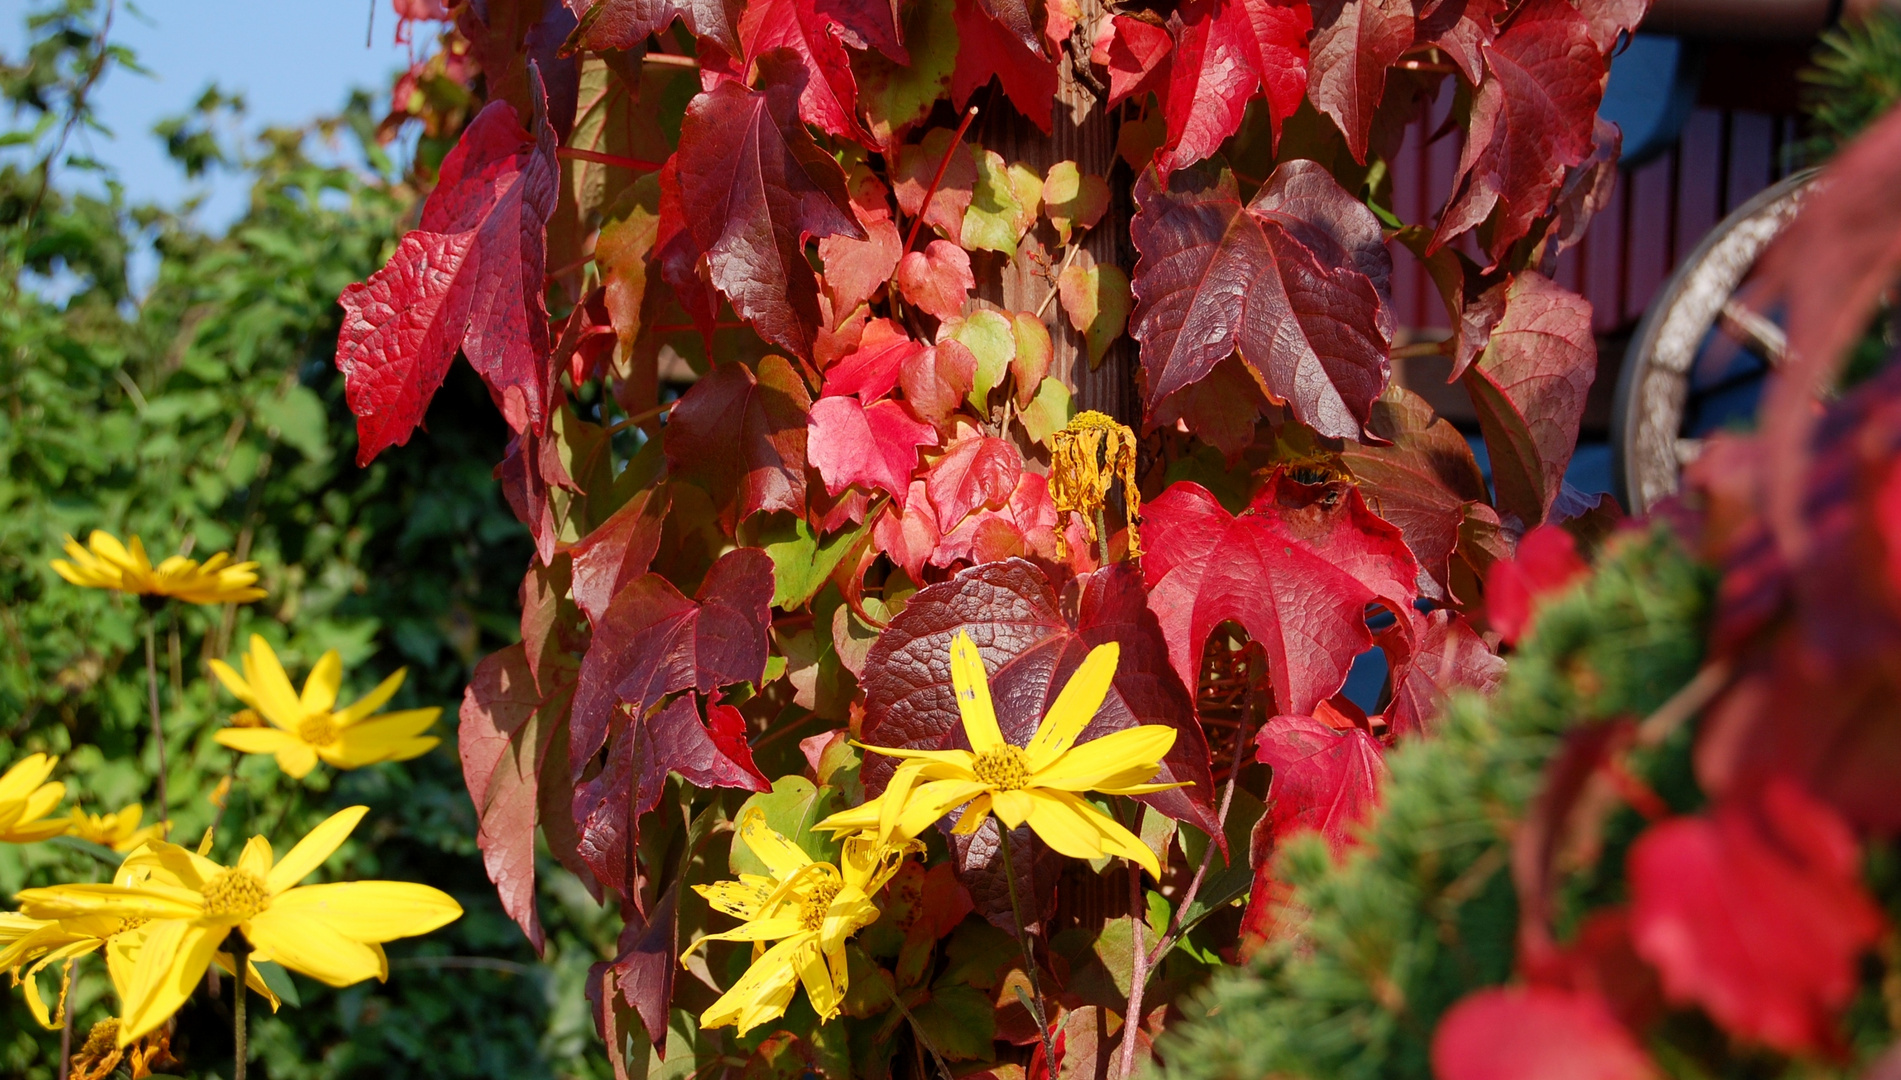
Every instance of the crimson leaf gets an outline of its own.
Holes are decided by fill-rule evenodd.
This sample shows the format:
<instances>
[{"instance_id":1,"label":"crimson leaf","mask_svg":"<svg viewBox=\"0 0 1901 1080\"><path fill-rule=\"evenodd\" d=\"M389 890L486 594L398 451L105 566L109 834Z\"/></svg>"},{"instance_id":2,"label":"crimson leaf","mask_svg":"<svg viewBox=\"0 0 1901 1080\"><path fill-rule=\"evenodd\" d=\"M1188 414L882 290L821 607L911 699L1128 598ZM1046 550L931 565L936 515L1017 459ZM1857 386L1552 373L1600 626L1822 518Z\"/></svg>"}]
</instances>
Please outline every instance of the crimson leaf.
<instances>
[{"instance_id":1,"label":"crimson leaf","mask_svg":"<svg viewBox=\"0 0 1901 1080\"><path fill-rule=\"evenodd\" d=\"M1312 717L1283 715L1270 718L1256 738L1257 760L1273 769L1267 800L1267 826L1277 845L1296 831L1319 831L1337 855L1353 843L1352 832L1378 804L1379 786L1386 773L1381 744L1362 728L1336 729ZM1271 871L1271 861L1257 869L1262 875Z\"/></svg>"},{"instance_id":2,"label":"crimson leaf","mask_svg":"<svg viewBox=\"0 0 1901 1080\"><path fill-rule=\"evenodd\" d=\"M1313 20L1307 3L1290 0L1189 0L1170 23L1176 37L1162 99L1167 138L1156 162L1164 174L1211 156L1240 127L1248 103L1264 90L1272 133L1277 141L1282 121L1297 109L1307 89L1307 36Z\"/></svg>"},{"instance_id":3,"label":"crimson leaf","mask_svg":"<svg viewBox=\"0 0 1901 1080\"><path fill-rule=\"evenodd\" d=\"M1630 1032L1622 1026L1599 995L1540 986L1483 989L1468 996L1447 1012L1435 1032L1431 1051L1433 1074L1441 1080L1520 1080L1531 1077L1565 1077L1577 1080L1654 1080L1659 1073Z\"/></svg>"},{"instance_id":4,"label":"crimson leaf","mask_svg":"<svg viewBox=\"0 0 1901 1080\"><path fill-rule=\"evenodd\" d=\"M528 666L523 646L518 643L481 660L465 692L460 712L459 747L467 786L480 823L477 840L488 876L495 885L505 911L520 925L539 954L545 946L545 937L537 917L535 895L535 831L537 820L537 776L558 716L544 709L544 699Z\"/></svg>"},{"instance_id":5,"label":"crimson leaf","mask_svg":"<svg viewBox=\"0 0 1901 1080\"><path fill-rule=\"evenodd\" d=\"M718 363L685 393L670 413L663 446L672 474L701 487L718 502L722 523L730 533L734 524L755 512L782 510L804 513L806 500L807 418L811 400L800 376L785 359L771 355L760 360L758 376L742 361Z\"/></svg>"},{"instance_id":6,"label":"crimson leaf","mask_svg":"<svg viewBox=\"0 0 1901 1080\"><path fill-rule=\"evenodd\" d=\"M1387 70L1414 41L1415 32L1413 0L1315 0L1313 16L1315 31L1311 46L1308 96L1318 110L1332 118L1345 135L1349 149L1356 161L1365 162L1371 125L1384 91Z\"/></svg>"},{"instance_id":7,"label":"crimson leaf","mask_svg":"<svg viewBox=\"0 0 1901 1080\"><path fill-rule=\"evenodd\" d=\"M902 508L918 461L918 448L937 445L937 432L930 424L914 419L901 403L883 400L865 408L854 397L826 397L812 406L808 442L810 460L820 473L829 494L836 496L853 484L890 493Z\"/></svg>"},{"instance_id":8,"label":"crimson leaf","mask_svg":"<svg viewBox=\"0 0 1901 1080\"><path fill-rule=\"evenodd\" d=\"M1374 406L1368 429L1389 445L1345 444L1342 453L1343 463L1352 474L1364 496L1383 518L1398 526L1420 565L1419 591L1438 600L1448 596L1451 554L1456 549L1466 504L1488 501L1486 487L1466 438L1447 421L1437 418L1424 400L1394 383Z\"/></svg>"}]
</instances>

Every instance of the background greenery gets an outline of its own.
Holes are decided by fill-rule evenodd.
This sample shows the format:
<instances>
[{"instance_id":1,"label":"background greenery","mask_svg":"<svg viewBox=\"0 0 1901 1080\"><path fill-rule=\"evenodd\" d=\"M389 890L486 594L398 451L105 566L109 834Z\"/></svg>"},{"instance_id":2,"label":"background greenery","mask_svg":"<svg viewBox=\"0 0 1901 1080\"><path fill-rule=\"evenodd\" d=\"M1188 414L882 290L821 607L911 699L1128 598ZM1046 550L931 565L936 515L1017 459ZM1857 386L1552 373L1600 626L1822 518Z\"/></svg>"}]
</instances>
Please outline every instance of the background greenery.
<instances>
[{"instance_id":1,"label":"background greenery","mask_svg":"<svg viewBox=\"0 0 1901 1080\"><path fill-rule=\"evenodd\" d=\"M338 992L298 977L302 1007L253 1024L253 1045L267 1077L583 1075L602 1069L580 985L613 934L574 882L548 919L550 964L543 968L499 906L482 870L454 743L455 707L474 661L517 635L514 588L532 548L489 475L508 434L475 378L458 369L412 444L358 470L354 433L333 364L339 292L380 265L414 208L413 194L376 145L366 95L340 116L234 148L219 141L220 113L242 107L214 91L158 132L181 169L241 169L254 180L248 212L222 237L194 227L187 207L128 206L112 177L74 152L74 132L96 126L84 98L102 72L137 61L99 38L99 12L89 0L68 0L27 15L29 51L0 61L8 164L0 168L0 766L36 750L60 754L70 802L98 812L152 799L140 608L123 597L65 585L46 567L64 536L98 528L141 535L154 553L234 551L261 561L268 600L238 609L189 609L158 624L174 837L193 844L216 819L216 855L231 855L255 831L284 847L335 808L364 802L372 813L326 874L423 880L452 892L468 915L442 932L391 947L392 978ZM417 761L289 782L268 758L241 759L209 738L236 706L205 674L204 660L234 651L254 632L273 642L297 681L326 648L342 651L348 696L407 664L411 677L393 707L443 706L443 746ZM0 846L0 896L30 885L107 877L111 869L72 845ZM0 1075L51 1078L57 1069L58 1032L41 1032L10 989L0 999ZM224 1004L199 997L181 1014L179 1042L190 1075L229 1075L229 1036ZM101 964L82 963L77 1038L112 1008ZM157 253L157 278L139 295L128 286L128 261L142 244ZM305 151L327 143L353 164L325 165ZM222 816L209 797L224 776L234 777Z\"/></svg>"}]
</instances>

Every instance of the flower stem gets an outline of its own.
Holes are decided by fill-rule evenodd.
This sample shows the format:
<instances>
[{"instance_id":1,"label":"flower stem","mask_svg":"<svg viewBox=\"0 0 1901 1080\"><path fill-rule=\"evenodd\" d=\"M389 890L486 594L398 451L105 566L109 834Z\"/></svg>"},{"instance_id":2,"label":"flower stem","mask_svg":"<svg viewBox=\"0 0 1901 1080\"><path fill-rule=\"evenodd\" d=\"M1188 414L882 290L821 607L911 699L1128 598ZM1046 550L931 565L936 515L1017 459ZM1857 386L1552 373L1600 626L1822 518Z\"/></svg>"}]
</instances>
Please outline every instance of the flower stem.
<instances>
[{"instance_id":1,"label":"flower stem","mask_svg":"<svg viewBox=\"0 0 1901 1080\"><path fill-rule=\"evenodd\" d=\"M1037 967L1018 895L1014 870L1009 828L999 819L998 824L1006 879L1016 933L1023 955L1027 978L1031 986L1032 994L1029 1002L1045 1053L1046 1068L1050 1076L1056 1076L1057 1066L1054 1047L1044 1006Z\"/></svg>"},{"instance_id":2,"label":"flower stem","mask_svg":"<svg viewBox=\"0 0 1901 1080\"><path fill-rule=\"evenodd\" d=\"M62 1010L64 1014L62 1024L59 1068L58 1073L59 1080L68 1080L70 1070L75 1003L66 999L70 987L75 974L76 959L68 959L65 965L65 980L62 986Z\"/></svg>"},{"instance_id":3,"label":"flower stem","mask_svg":"<svg viewBox=\"0 0 1901 1080\"><path fill-rule=\"evenodd\" d=\"M241 931L233 930L226 943L234 961L233 1035L234 1039L234 1080L245 1080L248 1062L246 1009L248 993L247 981L248 959L251 949Z\"/></svg>"},{"instance_id":4,"label":"flower stem","mask_svg":"<svg viewBox=\"0 0 1901 1080\"><path fill-rule=\"evenodd\" d=\"M155 637L156 611L147 611L145 630L145 656L148 681L148 700L153 741L157 758L156 783L157 821L162 825L170 820L167 787L167 755L160 710Z\"/></svg>"}]
</instances>

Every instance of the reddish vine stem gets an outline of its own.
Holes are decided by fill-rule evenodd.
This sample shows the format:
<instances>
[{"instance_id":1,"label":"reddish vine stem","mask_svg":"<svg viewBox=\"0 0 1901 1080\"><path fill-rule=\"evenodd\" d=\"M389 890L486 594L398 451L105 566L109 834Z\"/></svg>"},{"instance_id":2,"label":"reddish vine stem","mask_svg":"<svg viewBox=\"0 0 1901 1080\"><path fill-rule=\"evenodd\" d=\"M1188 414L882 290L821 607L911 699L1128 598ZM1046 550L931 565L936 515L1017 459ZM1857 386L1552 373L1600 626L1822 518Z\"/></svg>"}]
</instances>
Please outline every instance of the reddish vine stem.
<instances>
[{"instance_id":1,"label":"reddish vine stem","mask_svg":"<svg viewBox=\"0 0 1901 1080\"><path fill-rule=\"evenodd\" d=\"M1126 1080L1134 1075L1138 1028L1140 1023L1146 982L1151 968L1144 939L1146 908L1142 900L1141 867L1130 861L1128 868L1132 931L1131 988L1122 1026L1121 1069L1120 1076ZM1140 827L1146 808L1138 804L1136 815L1137 833L1140 837Z\"/></svg>"},{"instance_id":2,"label":"reddish vine stem","mask_svg":"<svg viewBox=\"0 0 1901 1080\"><path fill-rule=\"evenodd\" d=\"M973 104L966 111L964 117L955 131L944 156L940 162L926 191L917 216L914 220L906 237L902 251L907 252L911 250L920 232L931 203L947 169L952 155L956 153L962 145L964 136L979 110L978 106Z\"/></svg>"},{"instance_id":3,"label":"reddish vine stem","mask_svg":"<svg viewBox=\"0 0 1901 1080\"><path fill-rule=\"evenodd\" d=\"M1016 887L1009 827L1002 820L997 819L1006 880L1015 929L1026 967L1025 973L1031 988L1030 1004L1033 1019L1038 1028L1045 1054L1046 1068L1050 1075L1055 1075L1057 1068L1053 1038L1050 1032L1034 954ZM1030 867L1032 891L1034 891L1034 858Z\"/></svg>"},{"instance_id":4,"label":"reddish vine stem","mask_svg":"<svg viewBox=\"0 0 1901 1080\"><path fill-rule=\"evenodd\" d=\"M628 416L608 427L603 433L610 436L628 428L665 415L678 403L679 399L674 400L642 412Z\"/></svg>"},{"instance_id":5,"label":"reddish vine stem","mask_svg":"<svg viewBox=\"0 0 1901 1080\"><path fill-rule=\"evenodd\" d=\"M697 69L701 66L696 58L667 53L649 52L642 57L642 63L690 69Z\"/></svg>"},{"instance_id":6,"label":"reddish vine stem","mask_svg":"<svg viewBox=\"0 0 1901 1080\"><path fill-rule=\"evenodd\" d=\"M664 166L660 163L572 147L563 146L556 149L557 158L583 161L628 169L633 171L652 172L659 170Z\"/></svg>"}]
</instances>

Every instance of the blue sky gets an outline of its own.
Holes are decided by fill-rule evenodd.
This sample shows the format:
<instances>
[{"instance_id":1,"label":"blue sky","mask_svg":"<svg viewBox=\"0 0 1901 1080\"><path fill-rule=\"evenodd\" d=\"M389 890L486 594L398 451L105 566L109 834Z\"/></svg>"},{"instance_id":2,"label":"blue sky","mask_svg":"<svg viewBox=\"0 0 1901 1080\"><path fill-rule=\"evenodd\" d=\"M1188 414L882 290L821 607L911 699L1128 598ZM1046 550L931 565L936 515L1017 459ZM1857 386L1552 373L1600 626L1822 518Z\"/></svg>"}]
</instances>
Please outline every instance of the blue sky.
<instances>
[{"instance_id":1,"label":"blue sky","mask_svg":"<svg viewBox=\"0 0 1901 1080\"><path fill-rule=\"evenodd\" d=\"M295 124L342 107L352 87L366 87L382 99L395 73L408 66L409 50L394 43L395 20L388 0L376 0L374 38L366 48L370 0L143 0L131 11L122 2L113 29L113 39L135 51L150 77L115 71L94 91L99 116L115 132L112 140L94 136L74 147L114 166L131 200L172 203L201 190L210 196L200 210L201 223L217 229L229 224L244 207L245 186L241 178L218 176L192 183L167 159L151 127L162 118L181 113L213 82L248 99L244 128L251 133L274 124ZM24 41L23 5L0 4L0 51L18 58Z\"/></svg>"}]
</instances>

